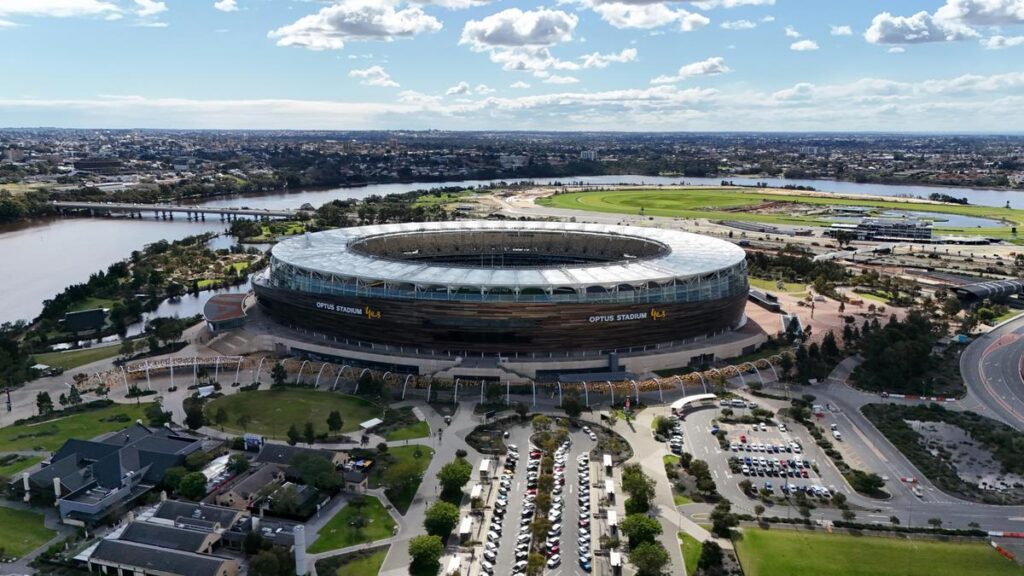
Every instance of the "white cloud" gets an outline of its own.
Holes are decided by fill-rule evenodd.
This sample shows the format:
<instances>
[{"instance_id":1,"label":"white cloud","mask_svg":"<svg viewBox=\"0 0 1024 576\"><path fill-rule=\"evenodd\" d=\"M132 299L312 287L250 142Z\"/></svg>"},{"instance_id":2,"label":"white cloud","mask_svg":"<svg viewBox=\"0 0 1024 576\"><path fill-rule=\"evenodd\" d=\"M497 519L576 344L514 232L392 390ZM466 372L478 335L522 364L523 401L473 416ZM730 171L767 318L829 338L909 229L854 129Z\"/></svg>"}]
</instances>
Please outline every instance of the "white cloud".
<instances>
[{"instance_id":1,"label":"white cloud","mask_svg":"<svg viewBox=\"0 0 1024 576\"><path fill-rule=\"evenodd\" d=\"M474 93L480 95L484 95L494 93L498 90L491 88L485 84L478 84L474 89Z\"/></svg>"},{"instance_id":2,"label":"white cloud","mask_svg":"<svg viewBox=\"0 0 1024 576\"><path fill-rule=\"evenodd\" d=\"M848 25L838 25L840 26L832 25L830 32L832 36L852 36L853 32L852 27Z\"/></svg>"},{"instance_id":3,"label":"white cloud","mask_svg":"<svg viewBox=\"0 0 1024 576\"><path fill-rule=\"evenodd\" d=\"M1009 37L998 35L996 35L989 38L983 39L981 42L984 48L988 50L997 50L1024 45L1024 36L1015 36Z\"/></svg>"},{"instance_id":4,"label":"white cloud","mask_svg":"<svg viewBox=\"0 0 1024 576\"><path fill-rule=\"evenodd\" d=\"M757 28L757 23L742 18L741 20L727 21L720 24L720 27L727 30L747 30Z\"/></svg>"},{"instance_id":5,"label":"white cloud","mask_svg":"<svg viewBox=\"0 0 1024 576\"><path fill-rule=\"evenodd\" d=\"M447 89L445 93L447 96L451 96L464 95L469 94L471 88L468 82L464 81L460 81L460 82L453 86Z\"/></svg>"},{"instance_id":6,"label":"white cloud","mask_svg":"<svg viewBox=\"0 0 1024 576\"><path fill-rule=\"evenodd\" d=\"M558 43L570 41L578 22L578 16L558 10L540 9L526 12L513 7L478 20L469 20L464 26L459 44L468 44L474 51L484 51L499 47L531 47L550 46Z\"/></svg>"},{"instance_id":7,"label":"white cloud","mask_svg":"<svg viewBox=\"0 0 1024 576\"><path fill-rule=\"evenodd\" d=\"M605 68L612 63L626 63L634 61L636 59L638 52L636 48L627 48L616 54L603 54L596 52L579 57L584 61L582 67L586 69L595 68Z\"/></svg>"},{"instance_id":8,"label":"white cloud","mask_svg":"<svg viewBox=\"0 0 1024 576\"><path fill-rule=\"evenodd\" d=\"M729 8L733 8L743 6L770 6L775 4L775 0L703 0L694 2L694 5L703 10L709 10L720 7Z\"/></svg>"},{"instance_id":9,"label":"white cloud","mask_svg":"<svg viewBox=\"0 0 1024 576\"><path fill-rule=\"evenodd\" d=\"M278 46L296 46L314 50L341 49L348 41L371 40L389 41L402 38L409 38L422 33L435 32L442 28L441 22L432 16L425 14L419 6L397 9L392 0L345 0L323 8L316 13L304 16L293 23L268 32L268 37L276 39Z\"/></svg>"},{"instance_id":10,"label":"white cloud","mask_svg":"<svg viewBox=\"0 0 1024 576\"><path fill-rule=\"evenodd\" d=\"M792 38L801 38L801 33L796 30L793 26L786 26L784 30L786 36Z\"/></svg>"},{"instance_id":11,"label":"white cloud","mask_svg":"<svg viewBox=\"0 0 1024 576\"><path fill-rule=\"evenodd\" d=\"M134 0L137 7L134 13L138 16L144 18L156 15L164 12L168 10L165 2L152 0Z\"/></svg>"},{"instance_id":12,"label":"white cloud","mask_svg":"<svg viewBox=\"0 0 1024 576\"><path fill-rule=\"evenodd\" d=\"M769 15L765 16L761 19L762 24L763 23L770 23L775 21L777 19L773 16Z\"/></svg>"},{"instance_id":13,"label":"white cloud","mask_svg":"<svg viewBox=\"0 0 1024 576\"><path fill-rule=\"evenodd\" d=\"M792 43L789 48L794 51L815 51L819 49L818 45L815 41L811 40L803 40Z\"/></svg>"},{"instance_id":14,"label":"white cloud","mask_svg":"<svg viewBox=\"0 0 1024 576\"><path fill-rule=\"evenodd\" d=\"M518 89L527 89L531 87L532 86L528 83L523 81L518 81L511 84L509 88Z\"/></svg>"},{"instance_id":15,"label":"white cloud","mask_svg":"<svg viewBox=\"0 0 1024 576\"><path fill-rule=\"evenodd\" d=\"M225 12L231 12L239 10L236 0L218 0L212 6L217 10Z\"/></svg>"},{"instance_id":16,"label":"white cloud","mask_svg":"<svg viewBox=\"0 0 1024 576\"><path fill-rule=\"evenodd\" d=\"M425 107L434 107L438 105L442 102L442 97L430 95L411 90L406 90L398 93L398 99L399 103Z\"/></svg>"},{"instance_id":17,"label":"white cloud","mask_svg":"<svg viewBox=\"0 0 1024 576\"><path fill-rule=\"evenodd\" d=\"M399 87L398 83L391 79L390 75L379 65L363 69L354 69L349 72L349 76L355 78L360 78L360 84L371 86L384 87Z\"/></svg>"},{"instance_id":18,"label":"white cloud","mask_svg":"<svg viewBox=\"0 0 1024 576\"><path fill-rule=\"evenodd\" d=\"M170 25L166 22L161 21L145 20L141 20L131 25L146 28L166 28Z\"/></svg>"},{"instance_id":19,"label":"white cloud","mask_svg":"<svg viewBox=\"0 0 1024 576\"><path fill-rule=\"evenodd\" d=\"M631 3L624 1L602 2L598 0L586 0L593 10L599 14L601 18L616 28L625 29L649 29L661 27L677 23L680 31L691 31L709 24L711 20L704 15L679 8L672 8L664 2L646 3Z\"/></svg>"},{"instance_id":20,"label":"white cloud","mask_svg":"<svg viewBox=\"0 0 1024 576\"><path fill-rule=\"evenodd\" d=\"M680 67L675 75L665 75L659 76L651 80L651 84L672 84L696 76L714 76L730 72L732 70L726 65L723 57L712 57L705 60L688 64Z\"/></svg>"},{"instance_id":21,"label":"white cloud","mask_svg":"<svg viewBox=\"0 0 1024 576\"><path fill-rule=\"evenodd\" d=\"M491 0L409 0L414 3L434 5L454 10L476 7L488 4Z\"/></svg>"},{"instance_id":22,"label":"white cloud","mask_svg":"<svg viewBox=\"0 0 1024 576\"><path fill-rule=\"evenodd\" d=\"M880 44L907 44L931 42L956 41L980 37L977 27L1010 26L1024 24L1024 0L947 0L933 15L923 10L910 16L895 16L888 12L883 12L875 16L871 26L865 34L865 38L868 42Z\"/></svg>"},{"instance_id":23,"label":"white cloud","mask_svg":"<svg viewBox=\"0 0 1024 576\"><path fill-rule=\"evenodd\" d=\"M904 53L906 49L900 46L893 46L895 47L890 47L887 51L888 53L895 54Z\"/></svg>"},{"instance_id":24,"label":"white cloud","mask_svg":"<svg viewBox=\"0 0 1024 576\"><path fill-rule=\"evenodd\" d=\"M15 27L18 25L14 23L9 21L0 19L0 29L4 28L8 28Z\"/></svg>"},{"instance_id":25,"label":"white cloud","mask_svg":"<svg viewBox=\"0 0 1024 576\"><path fill-rule=\"evenodd\" d=\"M553 84L573 84L579 82L578 78L570 76L562 75L557 75L553 74L548 76L542 80L544 83Z\"/></svg>"},{"instance_id":26,"label":"white cloud","mask_svg":"<svg viewBox=\"0 0 1024 576\"><path fill-rule=\"evenodd\" d=\"M100 0L1 0L0 5L0 16L20 16L68 18L73 17L118 15L123 11L117 5L111 2Z\"/></svg>"}]
</instances>

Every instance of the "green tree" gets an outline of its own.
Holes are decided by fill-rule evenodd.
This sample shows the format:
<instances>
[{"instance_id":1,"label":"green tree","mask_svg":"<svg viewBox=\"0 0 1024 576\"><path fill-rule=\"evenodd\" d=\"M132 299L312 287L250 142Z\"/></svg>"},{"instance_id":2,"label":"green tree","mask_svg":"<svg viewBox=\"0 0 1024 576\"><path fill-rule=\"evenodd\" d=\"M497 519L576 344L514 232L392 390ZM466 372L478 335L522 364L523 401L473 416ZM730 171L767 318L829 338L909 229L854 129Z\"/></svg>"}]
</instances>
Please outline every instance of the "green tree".
<instances>
[{"instance_id":1,"label":"green tree","mask_svg":"<svg viewBox=\"0 0 1024 576\"><path fill-rule=\"evenodd\" d=\"M630 562L636 567L638 576L660 576L664 571L665 566L670 562L670 558L666 550L659 544L655 542L645 542L637 546L632 546L629 555Z\"/></svg>"},{"instance_id":2,"label":"green tree","mask_svg":"<svg viewBox=\"0 0 1024 576\"><path fill-rule=\"evenodd\" d=\"M178 485L178 494L185 498L198 501L206 495L207 478L200 472L190 472L182 477Z\"/></svg>"},{"instance_id":3,"label":"green tree","mask_svg":"<svg viewBox=\"0 0 1024 576\"><path fill-rule=\"evenodd\" d=\"M44 391L42 391L37 394L36 399L37 410L40 415L46 415L52 413L54 410L54 406L53 401L49 393Z\"/></svg>"},{"instance_id":4,"label":"green tree","mask_svg":"<svg viewBox=\"0 0 1024 576\"><path fill-rule=\"evenodd\" d=\"M427 571L432 569L436 571L437 565L444 550L444 546L441 538L435 535L420 535L409 540L408 551L412 559L413 569L417 571Z\"/></svg>"},{"instance_id":5,"label":"green tree","mask_svg":"<svg viewBox=\"0 0 1024 576\"><path fill-rule=\"evenodd\" d=\"M249 573L253 576L279 576L280 567L277 556L272 551L261 551L249 561Z\"/></svg>"},{"instance_id":6,"label":"green tree","mask_svg":"<svg viewBox=\"0 0 1024 576\"><path fill-rule=\"evenodd\" d=\"M294 423L292 423L287 432L287 440L288 444L294 446L300 441L302 437L298 429Z\"/></svg>"},{"instance_id":7,"label":"green tree","mask_svg":"<svg viewBox=\"0 0 1024 576\"><path fill-rule=\"evenodd\" d=\"M428 534L439 536L444 540L455 528L459 519L459 508L453 504L442 500L437 500L425 513L424 526Z\"/></svg>"},{"instance_id":8,"label":"green tree","mask_svg":"<svg viewBox=\"0 0 1024 576\"><path fill-rule=\"evenodd\" d=\"M340 432L343 426L343 420L341 415L339 411L335 410L330 412L326 422L327 422L328 428L331 432L336 434Z\"/></svg>"},{"instance_id":9,"label":"green tree","mask_svg":"<svg viewBox=\"0 0 1024 576\"><path fill-rule=\"evenodd\" d=\"M223 431L223 426L228 420L228 415L226 411L223 407L219 407L215 413L214 417L214 421Z\"/></svg>"},{"instance_id":10,"label":"green tree","mask_svg":"<svg viewBox=\"0 0 1024 576\"><path fill-rule=\"evenodd\" d=\"M698 568L706 574L713 573L721 573L724 556L720 546L715 540L708 540L703 543L701 548L700 555L698 562Z\"/></svg>"},{"instance_id":11,"label":"green tree","mask_svg":"<svg viewBox=\"0 0 1024 576\"><path fill-rule=\"evenodd\" d=\"M307 421L304 426L303 433L303 438L306 443L311 445L315 442L316 438L314 427L312 422Z\"/></svg>"},{"instance_id":12,"label":"green tree","mask_svg":"<svg viewBox=\"0 0 1024 576\"><path fill-rule=\"evenodd\" d=\"M147 405L144 412L147 422L150 427L161 427L172 421L172 416L171 412L163 410L161 405L158 401Z\"/></svg>"},{"instance_id":13,"label":"green tree","mask_svg":"<svg viewBox=\"0 0 1024 576\"><path fill-rule=\"evenodd\" d=\"M654 542L657 537L662 533L662 526L658 520L641 513L635 513L627 516L622 522L620 527L623 534L629 538L630 546L634 548L640 544L646 542Z\"/></svg>"},{"instance_id":14,"label":"green tree","mask_svg":"<svg viewBox=\"0 0 1024 576\"><path fill-rule=\"evenodd\" d=\"M284 366L280 361L276 361L271 370L271 375L273 386L278 387L284 386L287 382L288 374Z\"/></svg>"},{"instance_id":15,"label":"green tree","mask_svg":"<svg viewBox=\"0 0 1024 576\"><path fill-rule=\"evenodd\" d=\"M177 492L181 481L184 476L188 474L187 468L180 466L175 466L166 470L162 482L163 486L173 492Z\"/></svg>"},{"instance_id":16,"label":"green tree","mask_svg":"<svg viewBox=\"0 0 1024 576\"><path fill-rule=\"evenodd\" d=\"M250 467L250 463L248 459L244 454L237 453L231 455L227 463L227 467L232 473L239 474L246 472Z\"/></svg>"},{"instance_id":17,"label":"green tree","mask_svg":"<svg viewBox=\"0 0 1024 576\"><path fill-rule=\"evenodd\" d=\"M655 493L655 482L644 473L639 465L634 463L624 466L622 470L622 486L624 491L629 494L632 501L631 507L633 511L640 512L645 512L650 509L650 504L654 497Z\"/></svg>"},{"instance_id":18,"label":"green tree","mask_svg":"<svg viewBox=\"0 0 1024 576\"><path fill-rule=\"evenodd\" d=\"M568 416L572 418L578 418L582 413L584 409L584 405L580 400L578 394L574 393L570 393L563 398L562 407Z\"/></svg>"},{"instance_id":19,"label":"green tree","mask_svg":"<svg viewBox=\"0 0 1024 576\"><path fill-rule=\"evenodd\" d=\"M247 426L251 423L252 417L247 414L240 414L236 420L236 423L244 430L242 431L247 431Z\"/></svg>"},{"instance_id":20,"label":"green tree","mask_svg":"<svg viewBox=\"0 0 1024 576\"><path fill-rule=\"evenodd\" d=\"M185 425L191 430L196 430L202 427L206 422L205 416L203 410L203 400L196 398L189 398L183 403L183 407L185 414Z\"/></svg>"},{"instance_id":21,"label":"green tree","mask_svg":"<svg viewBox=\"0 0 1024 576\"><path fill-rule=\"evenodd\" d=\"M469 462L461 458L456 458L455 460L443 466L436 475L442 486L442 490L445 494L450 495L458 494L469 481L472 475L472 467Z\"/></svg>"},{"instance_id":22,"label":"green tree","mask_svg":"<svg viewBox=\"0 0 1024 576\"><path fill-rule=\"evenodd\" d=\"M543 415L538 414L534 416L532 421L532 425L535 431L547 431L551 427L552 421L550 417Z\"/></svg>"},{"instance_id":23,"label":"green tree","mask_svg":"<svg viewBox=\"0 0 1024 576\"><path fill-rule=\"evenodd\" d=\"M299 454L290 463L297 474L305 484L313 486L322 491L333 492L341 486L341 478L334 466L330 461L323 457L315 454Z\"/></svg>"},{"instance_id":24,"label":"green tree","mask_svg":"<svg viewBox=\"0 0 1024 576\"><path fill-rule=\"evenodd\" d=\"M250 530L243 541L243 549L246 554L247 555L251 556L259 552L263 545L263 538L259 531Z\"/></svg>"}]
</instances>

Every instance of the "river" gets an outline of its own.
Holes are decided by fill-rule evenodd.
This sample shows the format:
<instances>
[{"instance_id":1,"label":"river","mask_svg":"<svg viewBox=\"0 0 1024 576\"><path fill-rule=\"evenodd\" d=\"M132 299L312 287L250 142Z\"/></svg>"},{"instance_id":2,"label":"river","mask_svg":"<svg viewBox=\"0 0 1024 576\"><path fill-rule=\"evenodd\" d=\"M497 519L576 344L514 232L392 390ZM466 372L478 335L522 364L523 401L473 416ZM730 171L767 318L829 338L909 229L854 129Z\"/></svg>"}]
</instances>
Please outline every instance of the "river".
<instances>
[{"instance_id":1,"label":"river","mask_svg":"<svg viewBox=\"0 0 1024 576\"><path fill-rule=\"evenodd\" d=\"M155 221L148 215L143 219L82 218L57 219L0 227L0 322L32 319L42 310L42 301L51 298L70 284L86 281L91 274L129 256L132 251L161 239L174 240L204 232L221 232L226 226L216 218L201 222L190 222L181 218L170 221ZM205 206L280 208L296 208L306 203L318 206L334 199L360 199L372 195L384 195L438 187L486 185L491 181L452 181L444 182L369 185L364 187L308 190L252 196L215 198L199 203ZM765 181L769 186L803 185L827 192L887 196L927 196L936 191L967 198L972 205L1004 206L1008 200L1013 208L1024 208L1024 191L1009 191L870 184L821 180L790 180L767 178L729 178L737 184L754 184ZM579 182L598 185L631 184L670 184L719 185L721 178L678 178L643 176L595 176L551 179L534 179L538 184L556 182ZM163 305L161 312L188 314L200 308L204 298L192 302L186 296L178 306Z\"/></svg>"}]
</instances>

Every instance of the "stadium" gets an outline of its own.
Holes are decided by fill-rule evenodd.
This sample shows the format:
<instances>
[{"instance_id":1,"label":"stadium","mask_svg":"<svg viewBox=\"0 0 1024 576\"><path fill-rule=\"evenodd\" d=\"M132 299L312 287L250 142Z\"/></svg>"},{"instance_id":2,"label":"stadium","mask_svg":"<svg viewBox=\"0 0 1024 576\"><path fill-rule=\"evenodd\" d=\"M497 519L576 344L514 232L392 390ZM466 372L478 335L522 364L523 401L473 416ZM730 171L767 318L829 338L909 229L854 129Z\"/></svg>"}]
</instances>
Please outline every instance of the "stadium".
<instances>
[{"instance_id":1,"label":"stadium","mask_svg":"<svg viewBox=\"0 0 1024 576\"><path fill-rule=\"evenodd\" d=\"M276 323L328 345L336 359L421 374L438 372L470 363L478 370L493 366L531 375L622 370L618 362L688 350L706 356L700 345L727 337L744 326L748 286L744 251L731 243L699 235L662 229L575 223L486 221L457 221L368 226L331 230L282 241L273 248L270 267L253 280L261 310ZM357 358L345 349L372 356ZM324 357L329 351L322 349L313 355ZM678 357L660 363L679 364ZM525 363L516 370L507 364Z\"/></svg>"}]
</instances>

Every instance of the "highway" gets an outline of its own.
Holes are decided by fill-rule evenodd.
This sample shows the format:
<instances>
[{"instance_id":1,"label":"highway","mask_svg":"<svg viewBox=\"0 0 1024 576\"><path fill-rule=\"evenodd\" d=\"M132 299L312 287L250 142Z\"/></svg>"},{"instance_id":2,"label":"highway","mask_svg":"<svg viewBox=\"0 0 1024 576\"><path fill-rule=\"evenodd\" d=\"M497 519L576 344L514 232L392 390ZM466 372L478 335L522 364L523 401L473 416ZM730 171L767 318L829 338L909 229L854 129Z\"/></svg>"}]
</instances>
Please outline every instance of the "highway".
<instances>
[{"instance_id":1,"label":"highway","mask_svg":"<svg viewBox=\"0 0 1024 576\"><path fill-rule=\"evenodd\" d=\"M961 373L967 388L967 395L961 403L963 408L1001 421L1024 432L1024 381L1021 376L1020 367L1024 352L1024 316L1003 324L972 342L962 354L960 364Z\"/></svg>"}]
</instances>

